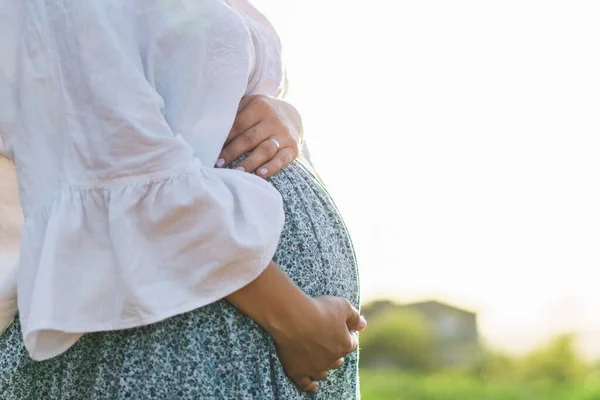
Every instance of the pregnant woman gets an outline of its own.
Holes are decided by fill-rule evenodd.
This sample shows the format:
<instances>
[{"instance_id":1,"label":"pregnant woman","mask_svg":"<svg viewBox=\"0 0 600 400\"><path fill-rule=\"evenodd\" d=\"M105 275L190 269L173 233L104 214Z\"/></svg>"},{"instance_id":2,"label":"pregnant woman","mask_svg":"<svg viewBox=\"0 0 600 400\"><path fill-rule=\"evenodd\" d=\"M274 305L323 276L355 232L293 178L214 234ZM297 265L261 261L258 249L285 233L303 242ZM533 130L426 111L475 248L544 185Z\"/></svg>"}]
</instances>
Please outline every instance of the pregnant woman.
<instances>
[{"instance_id":1,"label":"pregnant woman","mask_svg":"<svg viewBox=\"0 0 600 400\"><path fill-rule=\"evenodd\" d=\"M357 399L356 332L366 326L356 310L359 302L357 269L349 236L332 201L308 169L296 161L272 175L297 153L281 136L264 137L269 121L287 121L294 109L278 99L284 82L277 37L264 17L244 0L24 0L0 0L0 137L4 145L0 151L16 164L24 221L18 264L0 285L0 320L11 321L0 338L0 396L1 400L162 399ZM258 140L248 158L234 160L249 142Z\"/></svg>"}]
</instances>

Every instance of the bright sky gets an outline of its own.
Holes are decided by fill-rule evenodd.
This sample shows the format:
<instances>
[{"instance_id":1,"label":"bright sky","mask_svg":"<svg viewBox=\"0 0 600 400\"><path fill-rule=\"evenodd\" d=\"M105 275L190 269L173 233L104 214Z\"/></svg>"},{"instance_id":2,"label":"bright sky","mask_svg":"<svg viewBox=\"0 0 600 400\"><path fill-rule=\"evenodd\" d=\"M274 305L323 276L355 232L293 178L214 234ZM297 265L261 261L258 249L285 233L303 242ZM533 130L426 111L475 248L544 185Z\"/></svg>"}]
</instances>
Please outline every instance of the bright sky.
<instances>
[{"instance_id":1,"label":"bright sky","mask_svg":"<svg viewBox=\"0 0 600 400\"><path fill-rule=\"evenodd\" d=\"M361 267L363 296L367 299L385 296L406 300L434 297L479 311L481 332L494 344L521 350L558 331L571 330L586 332L600 340L600 2L569 0L437 1L257 0L253 1L273 21L284 42L291 87L289 99L302 111L313 160L336 200L353 235Z\"/></svg>"}]
</instances>

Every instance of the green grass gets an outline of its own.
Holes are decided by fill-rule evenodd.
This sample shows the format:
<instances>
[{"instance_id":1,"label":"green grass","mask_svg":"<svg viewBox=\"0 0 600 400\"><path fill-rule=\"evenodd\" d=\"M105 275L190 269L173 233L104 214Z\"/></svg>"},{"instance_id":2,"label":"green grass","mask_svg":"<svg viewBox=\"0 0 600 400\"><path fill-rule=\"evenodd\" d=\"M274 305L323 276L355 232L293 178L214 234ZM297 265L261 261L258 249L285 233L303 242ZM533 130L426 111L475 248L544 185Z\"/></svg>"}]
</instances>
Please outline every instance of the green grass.
<instances>
[{"instance_id":1,"label":"green grass","mask_svg":"<svg viewBox=\"0 0 600 400\"><path fill-rule=\"evenodd\" d=\"M465 375L451 374L417 375L395 371L362 369L360 375L360 381L362 400L507 400L600 400L600 386L596 385L592 388L590 385L540 384L513 382L485 382L479 379Z\"/></svg>"}]
</instances>

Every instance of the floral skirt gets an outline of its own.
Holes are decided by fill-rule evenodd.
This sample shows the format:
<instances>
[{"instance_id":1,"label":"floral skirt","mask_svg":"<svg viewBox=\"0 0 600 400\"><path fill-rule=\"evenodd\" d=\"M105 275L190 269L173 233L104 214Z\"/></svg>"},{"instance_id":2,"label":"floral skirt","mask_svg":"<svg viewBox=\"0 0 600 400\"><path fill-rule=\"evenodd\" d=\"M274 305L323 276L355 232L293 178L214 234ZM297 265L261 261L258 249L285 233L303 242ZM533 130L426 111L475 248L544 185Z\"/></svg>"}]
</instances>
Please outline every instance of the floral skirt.
<instances>
[{"instance_id":1,"label":"floral skirt","mask_svg":"<svg viewBox=\"0 0 600 400\"><path fill-rule=\"evenodd\" d=\"M125 330L87 334L65 353L48 361L37 362L30 359L24 347L18 316L0 339L0 400L23 400L178 399L358 399L357 353L349 354L343 367L330 373L329 377L321 383L317 393L301 393L286 376L278 359L272 339L262 328L223 300L151 325ZM309 295L331 295L345 297L358 308L359 302L358 273L352 245L343 221L327 192L311 172L299 162L295 162L270 179L271 184L283 195L286 221L274 261Z\"/></svg>"}]
</instances>

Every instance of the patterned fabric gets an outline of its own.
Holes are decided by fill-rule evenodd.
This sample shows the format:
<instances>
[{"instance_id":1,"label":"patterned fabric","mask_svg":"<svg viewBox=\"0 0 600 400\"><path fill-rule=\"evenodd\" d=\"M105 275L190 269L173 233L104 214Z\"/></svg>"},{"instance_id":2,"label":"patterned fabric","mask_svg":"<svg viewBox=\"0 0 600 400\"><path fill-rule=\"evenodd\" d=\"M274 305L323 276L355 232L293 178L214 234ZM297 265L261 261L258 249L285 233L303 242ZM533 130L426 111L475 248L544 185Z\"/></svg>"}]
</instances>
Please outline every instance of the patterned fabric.
<instances>
[{"instance_id":1,"label":"patterned fabric","mask_svg":"<svg viewBox=\"0 0 600 400\"><path fill-rule=\"evenodd\" d=\"M194 399L354 399L358 398L357 353L349 355L343 367L331 373L316 393L300 393L285 375L278 360L272 339L258 325L223 300L152 325L128 330L87 334L67 352L51 360L37 363L28 357L23 345L18 317L0 339L0 400L7 400ZM311 296L326 294L345 297L358 307L359 297L357 267L351 242L341 218L328 194L311 173L297 161L269 180L269 182L283 195L286 219L275 260L296 283Z\"/></svg>"}]
</instances>

